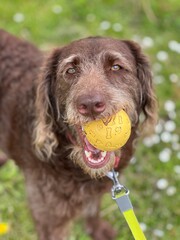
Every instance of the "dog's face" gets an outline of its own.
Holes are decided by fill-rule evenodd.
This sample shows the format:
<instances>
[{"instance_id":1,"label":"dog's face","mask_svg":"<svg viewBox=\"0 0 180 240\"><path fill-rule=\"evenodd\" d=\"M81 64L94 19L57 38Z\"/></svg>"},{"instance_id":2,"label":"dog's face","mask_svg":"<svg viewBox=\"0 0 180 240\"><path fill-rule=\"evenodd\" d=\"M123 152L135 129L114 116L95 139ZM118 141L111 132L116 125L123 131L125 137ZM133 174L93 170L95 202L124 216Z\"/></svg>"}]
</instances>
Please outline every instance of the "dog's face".
<instances>
[{"instance_id":1,"label":"dog's face","mask_svg":"<svg viewBox=\"0 0 180 240\"><path fill-rule=\"evenodd\" d=\"M121 155L120 148L115 154L111 152L101 151L92 146L88 141L83 131L83 127L84 123L97 119L107 118L122 109L126 111L130 118L132 126L132 129L136 129L139 122L139 117L142 112L149 121L154 120L155 102L152 86L151 74L148 62L146 58L142 53L138 45L130 41L123 41L107 38L88 38L74 42L63 48L55 50L46 62L40 81L40 85L37 97L37 108L41 113L39 114L38 123L36 130L36 146L43 152L50 156L58 144L58 140L53 131L54 125L58 126L62 125L62 120L67 125L71 132L70 134L74 141L72 148L71 158L82 167L84 171L88 173L93 177L103 176L114 167L115 161L115 155Z\"/></svg>"}]
</instances>

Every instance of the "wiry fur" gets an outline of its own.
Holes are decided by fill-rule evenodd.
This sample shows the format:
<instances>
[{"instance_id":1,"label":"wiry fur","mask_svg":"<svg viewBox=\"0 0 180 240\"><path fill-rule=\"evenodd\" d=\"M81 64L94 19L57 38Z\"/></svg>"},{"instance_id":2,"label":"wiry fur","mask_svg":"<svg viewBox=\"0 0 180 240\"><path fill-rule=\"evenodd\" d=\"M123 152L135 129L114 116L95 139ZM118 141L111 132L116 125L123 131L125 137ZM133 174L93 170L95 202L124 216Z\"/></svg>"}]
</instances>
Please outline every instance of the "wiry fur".
<instances>
[{"instance_id":1,"label":"wiry fur","mask_svg":"<svg viewBox=\"0 0 180 240\"><path fill-rule=\"evenodd\" d=\"M134 152L133 143L137 137L140 115L144 115L144 125L149 121L151 125L155 122L156 104L152 83L152 77L148 61L137 44L130 41L124 41L108 38L89 38L76 41L67 46L53 50L47 57L29 43L20 40L0 29L0 146L8 158L13 158L24 173L28 198L30 206L40 240L63 240L67 238L70 223L80 215L84 218L87 231L95 240L109 240L114 238L114 232L108 224L100 219L99 212L100 200L104 192L110 189L111 183L104 175L114 166L114 158L105 166L100 169L93 169L87 166L83 159L83 146L78 129L85 123L94 119L107 118L121 109L125 110L129 115L132 124L131 135L128 142L114 154L120 156L120 163L116 170L120 172L127 165ZM105 107L104 111L96 115L91 114L83 115L78 110L77 103L82 96L91 99L99 97L104 101ZM115 64L121 65L121 69L115 73L111 68ZM74 68L77 70L72 74L67 73L68 68Z\"/></svg>"}]
</instances>

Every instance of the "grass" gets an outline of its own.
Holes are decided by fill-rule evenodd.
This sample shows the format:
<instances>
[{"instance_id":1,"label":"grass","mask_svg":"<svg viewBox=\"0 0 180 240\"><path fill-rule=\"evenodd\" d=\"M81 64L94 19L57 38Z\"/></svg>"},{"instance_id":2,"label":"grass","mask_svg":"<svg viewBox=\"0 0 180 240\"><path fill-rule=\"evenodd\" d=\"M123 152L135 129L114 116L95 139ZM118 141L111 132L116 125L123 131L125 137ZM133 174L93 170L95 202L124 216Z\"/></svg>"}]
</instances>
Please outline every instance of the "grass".
<instances>
[{"instance_id":1,"label":"grass","mask_svg":"<svg viewBox=\"0 0 180 240\"><path fill-rule=\"evenodd\" d=\"M180 176L180 146L179 142L180 128L180 102L179 93L180 89L179 62L180 47L179 38L180 21L179 14L180 5L179 0L156 1L134 0L120 1L116 0L92 1L79 0L68 2L64 0L55 1L29 0L25 1L19 0L10 1L6 0L0 0L0 27L8 31L33 42L41 48L49 49L53 46L65 44L73 40L91 35L100 35L126 39L133 39L139 42L151 59L154 75L154 81L159 103L159 112L160 122L153 137L140 140L134 160L125 171L122 180L130 190L130 195L137 217L144 227L147 239L156 240L161 239L165 240L180 239L180 210L179 206L180 196L178 192ZM23 183L23 177L13 162L9 161L0 171L0 222L7 222L10 226L10 232L0 237L3 240L36 240L36 235L26 201L25 191ZM101 215L112 223L119 232L117 239L127 240L133 238L123 218L108 193L103 199ZM86 240L90 239L84 234L79 221L75 226L70 239ZM167 108L169 100L171 105ZM176 109L170 106L174 104Z\"/></svg>"}]
</instances>

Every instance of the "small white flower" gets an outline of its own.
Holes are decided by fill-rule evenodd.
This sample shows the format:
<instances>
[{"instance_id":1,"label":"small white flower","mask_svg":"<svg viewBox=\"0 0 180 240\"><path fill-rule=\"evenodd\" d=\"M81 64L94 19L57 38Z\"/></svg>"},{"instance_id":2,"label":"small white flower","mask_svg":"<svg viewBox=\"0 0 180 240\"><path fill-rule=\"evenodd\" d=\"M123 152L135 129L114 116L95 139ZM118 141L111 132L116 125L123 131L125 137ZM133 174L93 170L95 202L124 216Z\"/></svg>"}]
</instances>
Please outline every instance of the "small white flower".
<instances>
[{"instance_id":1,"label":"small white flower","mask_svg":"<svg viewBox=\"0 0 180 240\"><path fill-rule=\"evenodd\" d=\"M174 172L178 174L180 174L180 165L176 165L175 167L174 165Z\"/></svg>"},{"instance_id":2,"label":"small white flower","mask_svg":"<svg viewBox=\"0 0 180 240\"><path fill-rule=\"evenodd\" d=\"M132 157L130 161L131 164L135 164L137 161L138 160L134 157Z\"/></svg>"},{"instance_id":3,"label":"small white flower","mask_svg":"<svg viewBox=\"0 0 180 240\"><path fill-rule=\"evenodd\" d=\"M172 151L171 153L171 149L167 148L163 149L159 154L159 160L164 163L168 162L169 161L170 161Z\"/></svg>"},{"instance_id":4,"label":"small white flower","mask_svg":"<svg viewBox=\"0 0 180 240\"><path fill-rule=\"evenodd\" d=\"M167 60L168 58L168 53L164 51L159 51L156 56L159 61L163 61L162 62Z\"/></svg>"},{"instance_id":5,"label":"small white flower","mask_svg":"<svg viewBox=\"0 0 180 240\"><path fill-rule=\"evenodd\" d=\"M162 142L169 143L167 142L171 142L172 138L172 136L170 132L165 131L161 134L161 138Z\"/></svg>"},{"instance_id":6,"label":"small white flower","mask_svg":"<svg viewBox=\"0 0 180 240\"><path fill-rule=\"evenodd\" d=\"M166 122L164 126L165 130L169 132L172 132L176 129L176 125L174 121L170 120Z\"/></svg>"},{"instance_id":7,"label":"small white flower","mask_svg":"<svg viewBox=\"0 0 180 240\"><path fill-rule=\"evenodd\" d=\"M25 18L24 14L19 12L20 13L16 13L13 17L13 19L16 23L20 23L23 22Z\"/></svg>"},{"instance_id":8,"label":"small white flower","mask_svg":"<svg viewBox=\"0 0 180 240\"><path fill-rule=\"evenodd\" d=\"M175 103L171 100L167 100L164 105L164 109L168 112L174 111L176 106L175 107Z\"/></svg>"},{"instance_id":9,"label":"small white flower","mask_svg":"<svg viewBox=\"0 0 180 240\"><path fill-rule=\"evenodd\" d=\"M167 188L168 186L168 181L166 179L162 178L163 179L159 179L156 184L157 188L161 190L163 190Z\"/></svg>"},{"instance_id":10,"label":"small white flower","mask_svg":"<svg viewBox=\"0 0 180 240\"><path fill-rule=\"evenodd\" d=\"M144 145L148 147L150 147L154 145L159 143L160 142L160 138L159 135L155 134L152 135L148 137L145 137L143 140Z\"/></svg>"},{"instance_id":11,"label":"small white flower","mask_svg":"<svg viewBox=\"0 0 180 240\"><path fill-rule=\"evenodd\" d=\"M153 144L150 137L145 137L143 140L144 145L147 147L152 147L153 145Z\"/></svg>"},{"instance_id":12,"label":"small white flower","mask_svg":"<svg viewBox=\"0 0 180 240\"><path fill-rule=\"evenodd\" d=\"M160 139L159 135L155 134L153 134L151 139L152 139L153 144L157 144L160 143Z\"/></svg>"},{"instance_id":13,"label":"small white flower","mask_svg":"<svg viewBox=\"0 0 180 240\"><path fill-rule=\"evenodd\" d=\"M149 48L153 46L154 44L154 42L152 38L147 36L148 37L144 37L142 40L142 44L144 48Z\"/></svg>"},{"instance_id":14,"label":"small white flower","mask_svg":"<svg viewBox=\"0 0 180 240\"><path fill-rule=\"evenodd\" d=\"M136 42L140 44L141 44L141 37L138 35L133 35L132 39Z\"/></svg>"},{"instance_id":15,"label":"small white flower","mask_svg":"<svg viewBox=\"0 0 180 240\"><path fill-rule=\"evenodd\" d=\"M166 191L167 195L169 196L173 196L177 191L176 187L174 186L169 186Z\"/></svg>"},{"instance_id":16,"label":"small white flower","mask_svg":"<svg viewBox=\"0 0 180 240\"><path fill-rule=\"evenodd\" d=\"M166 226L167 231L168 230L172 230L173 229L173 225L170 223L169 222Z\"/></svg>"},{"instance_id":17,"label":"small white flower","mask_svg":"<svg viewBox=\"0 0 180 240\"><path fill-rule=\"evenodd\" d=\"M169 49L170 49L175 52L180 53L180 43L176 42L178 41L172 40L168 43Z\"/></svg>"},{"instance_id":18,"label":"small white flower","mask_svg":"<svg viewBox=\"0 0 180 240\"><path fill-rule=\"evenodd\" d=\"M170 111L172 112L168 112L168 117L171 119L175 119L177 115L175 111Z\"/></svg>"},{"instance_id":19,"label":"small white flower","mask_svg":"<svg viewBox=\"0 0 180 240\"><path fill-rule=\"evenodd\" d=\"M180 150L180 144L176 142L173 142L172 145L172 149L176 151Z\"/></svg>"},{"instance_id":20,"label":"small white flower","mask_svg":"<svg viewBox=\"0 0 180 240\"><path fill-rule=\"evenodd\" d=\"M59 5L54 5L52 8L53 13L58 14L60 14L62 11L63 10L61 6Z\"/></svg>"},{"instance_id":21,"label":"small white flower","mask_svg":"<svg viewBox=\"0 0 180 240\"><path fill-rule=\"evenodd\" d=\"M165 79L164 76L160 75L156 75L156 77L155 75L153 79L155 84L159 84L163 83Z\"/></svg>"},{"instance_id":22,"label":"small white flower","mask_svg":"<svg viewBox=\"0 0 180 240\"><path fill-rule=\"evenodd\" d=\"M154 229L153 234L158 237L160 237L160 238L164 236L164 232L162 230L158 229Z\"/></svg>"},{"instance_id":23,"label":"small white flower","mask_svg":"<svg viewBox=\"0 0 180 240\"><path fill-rule=\"evenodd\" d=\"M112 27L115 32L121 32L123 28L121 24L119 23L114 23Z\"/></svg>"},{"instance_id":24,"label":"small white flower","mask_svg":"<svg viewBox=\"0 0 180 240\"><path fill-rule=\"evenodd\" d=\"M108 21L102 21L100 24L100 28L103 30L107 30L111 27L111 23Z\"/></svg>"},{"instance_id":25,"label":"small white flower","mask_svg":"<svg viewBox=\"0 0 180 240\"><path fill-rule=\"evenodd\" d=\"M179 80L178 76L176 75L178 74L170 74L170 76L169 77L171 82L173 83L177 83Z\"/></svg>"},{"instance_id":26,"label":"small white flower","mask_svg":"<svg viewBox=\"0 0 180 240\"><path fill-rule=\"evenodd\" d=\"M158 135L159 134L163 131L163 122L161 121L159 121L157 125L155 127L155 131Z\"/></svg>"},{"instance_id":27,"label":"small white flower","mask_svg":"<svg viewBox=\"0 0 180 240\"><path fill-rule=\"evenodd\" d=\"M144 223L142 222L141 221L140 226L143 232L145 232L147 229L147 225Z\"/></svg>"}]
</instances>

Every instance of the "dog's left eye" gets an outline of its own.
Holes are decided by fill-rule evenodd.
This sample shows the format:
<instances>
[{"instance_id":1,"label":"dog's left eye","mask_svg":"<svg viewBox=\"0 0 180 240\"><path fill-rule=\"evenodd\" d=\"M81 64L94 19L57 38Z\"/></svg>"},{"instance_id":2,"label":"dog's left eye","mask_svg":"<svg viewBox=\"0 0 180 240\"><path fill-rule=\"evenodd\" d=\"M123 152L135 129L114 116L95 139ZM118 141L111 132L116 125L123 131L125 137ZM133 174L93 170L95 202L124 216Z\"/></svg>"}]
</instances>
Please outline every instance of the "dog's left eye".
<instances>
[{"instance_id":1,"label":"dog's left eye","mask_svg":"<svg viewBox=\"0 0 180 240\"><path fill-rule=\"evenodd\" d=\"M72 67L72 68L67 69L66 73L71 74L72 74L76 73L76 69Z\"/></svg>"},{"instance_id":2,"label":"dog's left eye","mask_svg":"<svg viewBox=\"0 0 180 240\"><path fill-rule=\"evenodd\" d=\"M117 64L116 64L112 66L111 69L113 71L117 71L123 68L119 65Z\"/></svg>"}]
</instances>

